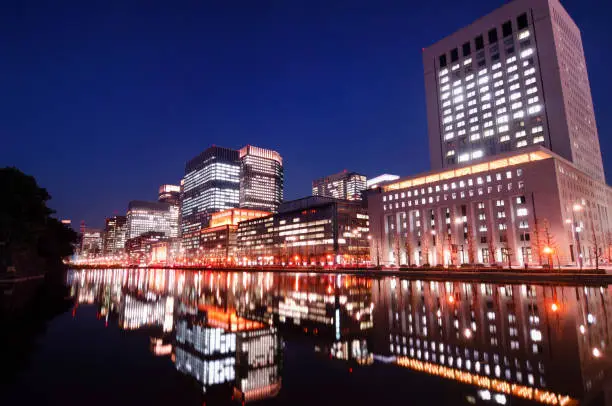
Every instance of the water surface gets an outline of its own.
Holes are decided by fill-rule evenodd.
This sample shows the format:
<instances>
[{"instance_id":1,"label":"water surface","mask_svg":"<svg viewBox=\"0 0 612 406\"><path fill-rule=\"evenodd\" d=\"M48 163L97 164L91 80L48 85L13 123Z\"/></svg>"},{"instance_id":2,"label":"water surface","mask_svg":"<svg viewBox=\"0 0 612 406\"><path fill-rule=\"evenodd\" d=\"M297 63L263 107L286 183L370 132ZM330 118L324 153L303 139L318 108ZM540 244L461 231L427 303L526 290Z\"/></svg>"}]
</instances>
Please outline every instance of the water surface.
<instances>
[{"instance_id":1,"label":"water surface","mask_svg":"<svg viewBox=\"0 0 612 406\"><path fill-rule=\"evenodd\" d=\"M261 405L368 404L486 405L605 404L611 381L608 375L612 302L608 286L570 286L444 282L391 277L377 279L353 276L320 274L199 272L141 269L71 271L67 277L73 309L51 320L30 354L26 367L16 370L3 394L8 404L115 405L222 405L256 403Z\"/></svg>"}]
</instances>

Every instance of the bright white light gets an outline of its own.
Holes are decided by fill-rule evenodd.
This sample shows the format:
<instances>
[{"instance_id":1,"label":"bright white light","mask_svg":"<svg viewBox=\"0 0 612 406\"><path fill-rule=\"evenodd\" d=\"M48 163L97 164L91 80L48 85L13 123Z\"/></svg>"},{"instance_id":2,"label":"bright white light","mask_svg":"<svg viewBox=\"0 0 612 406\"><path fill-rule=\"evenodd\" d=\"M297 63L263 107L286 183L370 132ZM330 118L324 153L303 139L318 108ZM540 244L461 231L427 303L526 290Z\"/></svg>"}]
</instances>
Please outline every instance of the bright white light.
<instances>
[{"instance_id":1,"label":"bright white light","mask_svg":"<svg viewBox=\"0 0 612 406\"><path fill-rule=\"evenodd\" d=\"M592 352L593 356L597 358L601 357L601 355L602 355L600 350L596 347L595 346L592 350Z\"/></svg>"},{"instance_id":2,"label":"bright white light","mask_svg":"<svg viewBox=\"0 0 612 406\"><path fill-rule=\"evenodd\" d=\"M535 329L532 329L530 332L531 339L536 342L538 342L542 340L542 335L540 331Z\"/></svg>"},{"instance_id":3,"label":"bright white light","mask_svg":"<svg viewBox=\"0 0 612 406\"><path fill-rule=\"evenodd\" d=\"M506 404L507 400L506 396L502 394L496 394L494 397L495 402L499 404L504 405Z\"/></svg>"},{"instance_id":4,"label":"bright white light","mask_svg":"<svg viewBox=\"0 0 612 406\"><path fill-rule=\"evenodd\" d=\"M533 54L533 50L532 47L521 52L520 57L523 58L527 57Z\"/></svg>"},{"instance_id":5,"label":"bright white light","mask_svg":"<svg viewBox=\"0 0 612 406\"><path fill-rule=\"evenodd\" d=\"M594 318L593 314L589 313L587 316L587 320L589 324L593 324L595 321L595 316Z\"/></svg>"},{"instance_id":6,"label":"bright white light","mask_svg":"<svg viewBox=\"0 0 612 406\"><path fill-rule=\"evenodd\" d=\"M482 390L478 391L478 394L481 399L487 401L491 400L491 393L487 390Z\"/></svg>"}]
</instances>

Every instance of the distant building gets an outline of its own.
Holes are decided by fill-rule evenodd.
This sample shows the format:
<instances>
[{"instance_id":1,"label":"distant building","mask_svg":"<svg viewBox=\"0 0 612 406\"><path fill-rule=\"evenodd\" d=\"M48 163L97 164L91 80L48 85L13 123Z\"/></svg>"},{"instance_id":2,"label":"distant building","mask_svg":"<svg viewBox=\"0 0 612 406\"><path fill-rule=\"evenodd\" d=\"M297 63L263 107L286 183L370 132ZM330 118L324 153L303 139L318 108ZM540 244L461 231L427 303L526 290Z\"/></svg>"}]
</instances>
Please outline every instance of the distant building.
<instances>
[{"instance_id":1,"label":"distant building","mask_svg":"<svg viewBox=\"0 0 612 406\"><path fill-rule=\"evenodd\" d=\"M127 220L126 216L119 216L118 215L107 218L105 222L103 251L104 255L113 255L121 253L124 251L127 231Z\"/></svg>"},{"instance_id":2,"label":"distant building","mask_svg":"<svg viewBox=\"0 0 612 406\"><path fill-rule=\"evenodd\" d=\"M243 264L280 264L285 263L314 264L337 263L346 264L367 262L369 258L368 231L368 219L367 210L361 202L342 200L319 196L314 196L283 203L279 208L278 213L266 217L240 222L238 226L237 241L239 256Z\"/></svg>"},{"instance_id":3,"label":"distant building","mask_svg":"<svg viewBox=\"0 0 612 406\"><path fill-rule=\"evenodd\" d=\"M131 201L128 206L126 239L130 239L150 231L163 233L166 237L175 238L178 236L178 208L167 203L139 201Z\"/></svg>"},{"instance_id":4,"label":"distant building","mask_svg":"<svg viewBox=\"0 0 612 406\"><path fill-rule=\"evenodd\" d=\"M62 219L61 222L63 224L66 226L71 227L72 224L70 219Z\"/></svg>"},{"instance_id":5,"label":"distant building","mask_svg":"<svg viewBox=\"0 0 612 406\"><path fill-rule=\"evenodd\" d=\"M270 215L270 212L248 209L231 209L212 214L209 227L201 230L200 235L200 251L198 257L208 263L223 264L235 263L237 259L236 231L240 222L262 217Z\"/></svg>"},{"instance_id":6,"label":"distant building","mask_svg":"<svg viewBox=\"0 0 612 406\"><path fill-rule=\"evenodd\" d=\"M102 254L103 242L103 235L102 230L93 228L83 227L82 230L81 242L80 251L80 256L84 258L91 258L96 257Z\"/></svg>"},{"instance_id":7,"label":"distant building","mask_svg":"<svg viewBox=\"0 0 612 406\"><path fill-rule=\"evenodd\" d=\"M375 177L367 180L367 188L370 189L378 187L390 182L394 181L400 178L398 175L388 174L382 174L380 175Z\"/></svg>"},{"instance_id":8,"label":"distant building","mask_svg":"<svg viewBox=\"0 0 612 406\"><path fill-rule=\"evenodd\" d=\"M240 186L239 184L240 207L272 212L276 212L283 199L284 176L283 169L283 162L279 153L275 151L248 145L240 149L239 153L240 165Z\"/></svg>"},{"instance_id":9,"label":"distant building","mask_svg":"<svg viewBox=\"0 0 612 406\"><path fill-rule=\"evenodd\" d=\"M185 168L185 175L182 181L182 192L180 212L181 216L181 235L183 248L189 251L199 247L199 234L200 230L207 227L212 213L238 207L239 203L240 171L239 154L236 150L216 146L212 146L188 162Z\"/></svg>"},{"instance_id":10,"label":"distant building","mask_svg":"<svg viewBox=\"0 0 612 406\"><path fill-rule=\"evenodd\" d=\"M558 0L516 0L506 2L500 7L425 49L423 55L431 165L433 169L449 168L459 164L476 163L505 152L519 151L530 145L541 145L573 163L579 169L598 181L605 182L601 152L580 30Z\"/></svg>"},{"instance_id":11,"label":"distant building","mask_svg":"<svg viewBox=\"0 0 612 406\"><path fill-rule=\"evenodd\" d=\"M158 201L161 202L167 203L178 206L180 203L180 196L181 188L177 185L165 184L160 186L159 191L158 197Z\"/></svg>"},{"instance_id":12,"label":"distant building","mask_svg":"<svg viewBox=\"0 0 612 406\"><path fill-rule=\"evenodd\" d=\"M324 196L338 199L353 200L361 200L362 198L361 192L367 188L367 180L366 176L353 172L349 172L345 170L345 171L312 181L312 192L313 196Z\"/></svg>"},{"instance_id":13,"label":"distant building","mask_svg":"<svg viewBox=\"0 0 612 406\"><path fill-rule=\"evenodd\" d=\"M128 262L131 264L147 264L150 260L152 251L155 244L161 241L164 241L169 239L163 232L153 231L149 231L127 240L125 246L126 253L128 257Z\"/></svg>"}]
</instances>

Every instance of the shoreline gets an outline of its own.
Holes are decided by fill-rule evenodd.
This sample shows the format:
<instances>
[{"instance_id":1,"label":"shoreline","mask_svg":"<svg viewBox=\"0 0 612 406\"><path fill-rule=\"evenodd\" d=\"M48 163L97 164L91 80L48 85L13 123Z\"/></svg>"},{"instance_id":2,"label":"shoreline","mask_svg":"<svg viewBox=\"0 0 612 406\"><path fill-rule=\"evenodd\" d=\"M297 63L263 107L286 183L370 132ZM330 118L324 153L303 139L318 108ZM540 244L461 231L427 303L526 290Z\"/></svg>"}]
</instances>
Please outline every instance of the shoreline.
<instances>
[{"instance_id":1,"label":"shoreline","mask_svg":"<svg viewBox=\"0 0 612 406\"><path fill-rule=\"evenodd\" d=\"M177 266L173 267L153 266L146 267L124 266L69 266L69 269L78 270L142 269L169 270L179 270L199 272L205 271L216 272L241 272L258 273L265 272L307 274L332 274L371 277L369 278L398 277L408 279L422 279L436 281L446 281L451 280L477 282L540 283L545 284L550 283L568 285L603 285L612 284L612 275L600 269L598 274L591 270L582 272L566 271L561 272L554 270L549 271L533 270L504 269L494 270L488 269L482 273L477 270L468 271L459 269L455 270L422 269L416 268L408 270L390 269L379 270L375 269L328 269L245 267L219 267L215 268L203 267Z\"/></svg>"}]
</instances>

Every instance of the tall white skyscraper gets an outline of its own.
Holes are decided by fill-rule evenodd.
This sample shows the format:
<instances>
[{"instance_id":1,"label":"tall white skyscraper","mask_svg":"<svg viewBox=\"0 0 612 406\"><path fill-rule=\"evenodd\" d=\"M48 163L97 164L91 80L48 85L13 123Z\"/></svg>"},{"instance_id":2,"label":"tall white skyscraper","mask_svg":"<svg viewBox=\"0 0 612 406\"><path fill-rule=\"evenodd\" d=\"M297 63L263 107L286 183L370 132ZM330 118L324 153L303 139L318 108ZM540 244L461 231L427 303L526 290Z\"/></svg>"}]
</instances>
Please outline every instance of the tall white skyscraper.
<instances>
[{"instance_id":1,"label":"tall white skyscraper","mask_svg":"<svg viewBox=\"0 0 612 406\"><path fill-rule=\"evenodd\" d=\"M558 0L514 0L424 50L423 54L431 161L432 169L439 169L465 163L476 163L499 153L517 150L532 145L542 145L574 163L576 167L597 180L605 180L600 148L580 31Z\"/></svg>"}]
</instances>

